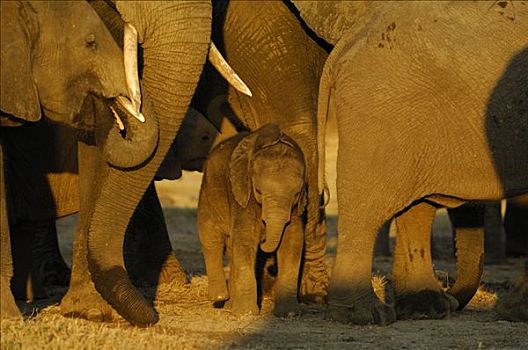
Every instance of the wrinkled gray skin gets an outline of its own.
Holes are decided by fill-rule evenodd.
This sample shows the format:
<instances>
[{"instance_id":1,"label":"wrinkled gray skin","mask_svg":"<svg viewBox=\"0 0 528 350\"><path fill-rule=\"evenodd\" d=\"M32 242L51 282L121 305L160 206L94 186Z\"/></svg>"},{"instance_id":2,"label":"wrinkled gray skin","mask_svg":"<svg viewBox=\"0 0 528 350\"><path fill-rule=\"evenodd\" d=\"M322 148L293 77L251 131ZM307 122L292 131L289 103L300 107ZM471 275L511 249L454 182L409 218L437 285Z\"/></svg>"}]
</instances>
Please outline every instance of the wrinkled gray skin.
<instances>
[{"instance_id":1,"label":"wrinkled gray skin","mask_svg":"<svg viewBox=\"0 0 528 350\"><path fill-rule=\"evenodd\" d=\"M3 128L21 125L25 123L38 121L44 116L71 126L82 128L86 123L94 125L100 141L104 144L111 139L114 147L101 148L101 158L108 161L125 156L141 142L143 149L142 159L133 158L137 165L150 155L157 142L157 130L155 118L143 125L123 115L123 120L129 128L129 140L122 139L112 126L113 120L111 115L96 122L89 118L77 118L81 109L85 109L91 100L85 98L90 94L111 99L119 95L127 96L122 53L110 34L97 15L85 2L58 3L13 1L1 3L1 67L2 83L0 124L4 134L9 130ZM9 290L9 280L12 275L7 207L10 194L2 190L1 234L2 240L2 318L17 317L21 316ZM10 151L2 142L2 159ZM5 190L5 174L2 174L2 186ZM18 128L14 128L8 132L16 133ZM59 40L60 50L55 46ZM77 88L71 89L73 83Z\"/></svg>"},{"instance_id":2,"label":"wrinkled gray skin","mask_svg":"<svg viewBox=\"0 0 528 350\"><path fill-rule=\"evenodd\" d=\"M9 151L6 163L8 177L5 182L11 193L17 193L10 200L10 228L14 249L14 276L12 287L15 298L29 300L46 296L40 285L67 285L71 272L59 253L55 223L56 218L69 215L78 211L79 203L77 152L77 131L62 125L43 121L34 125L12 132L5 131L4 139ZM151 186L137 209L128 228L125 243L125 259L128 273L134 281L152 284L168 282L185 281L185 274L173 255L160 204L153 186ZM171 179L181 177L181 169L192 171L201 171L206 157L218 133L215 128L202 114L191 108L185 117L174 143L163 164ZM32 278L32 289L26 288L28 278ZM161 178L169 177L159 171L157 176ZM17 141L21 138L27 141L23 144Z\"/></svg>"},{"instance_id":3,"label":"wrinkled gray skin","mask_svg":"<svg viewBox=\"0 0 528 350\"><path fill-rule=\"evenodd\" d=\"M395 320L396 315L393 308L380 302L373 292L371 284L372 251L377 231L386 220L399 213L397 220L415 224L432 220L436 204L454 207L471 200L495 200L528 192L528 139L524 133L528 128L526 91L528 87L528 6L523 2L518 6L477 2L407 3L358 3L354 2L313 4L294 1L312 29L324 28L321 34L332 33L325 38L336 45L325 65L320 87L318 120L323 131L329 105L335 107L339 136L337 196L339 205L338 250L330 284L328 317L342 322L387 324ZM454 306L436 285L408 299L408 309L419 310L422 303L439 304L446 308ZM422 253L414 248L422 245L405 237L400 242L410 254L409 261ZM483 60L482 47L490 54ZM320 176L320 189L324 179Z\"/></svg>"},{"instance_id":4,"label":"wrinkled gray skin","mask_svg":"<svg viewBox=\"0 0 528 350\"><path fill-rule=\"evenodd\" d=\"M232 88L226 89L218 78L216 73L206 69L193 103L201 111L214 119L214 113L210 112L219 98L227 98L230 107L234 112L235 124L240 130L255 130L268 123L274 123L295 140L302 150L306 159L308 191L308 205L303 270L299 293L302 301L323 303L326 298L328 283L325 260L326 236L326 228L322 194L317 188L317 152L316 119L318 86L324 62L328 54L303 28L300 21L286 4L280 1L215 1L214 5L213 38L233 68L252 89L253 96L249 97L242 95Z\"/></svg>"},{"instance_id":5,"label":"wrinkled gray skin","mask_svg":"<svg viewBox=\"0 0 528 350\"><path fill-rule=\"evenodd\" d=\"M255 268L258 248L268 254L276 251L278 262L278 278L274 288L275 302L274 315L283 316L297 312L297 287L304 234L304 224L302 218L306 202L305 166L302 152L293 140L272 123L250 133L241 133L224 141L214 148L207 162L200 194L198 214L198 226L209 282L209 297L214 303L228 301L234 314L258 314ZM229 290L226 284L223 267L223 248L227 248L230 264Z\"/></svg>"}]
</instances>

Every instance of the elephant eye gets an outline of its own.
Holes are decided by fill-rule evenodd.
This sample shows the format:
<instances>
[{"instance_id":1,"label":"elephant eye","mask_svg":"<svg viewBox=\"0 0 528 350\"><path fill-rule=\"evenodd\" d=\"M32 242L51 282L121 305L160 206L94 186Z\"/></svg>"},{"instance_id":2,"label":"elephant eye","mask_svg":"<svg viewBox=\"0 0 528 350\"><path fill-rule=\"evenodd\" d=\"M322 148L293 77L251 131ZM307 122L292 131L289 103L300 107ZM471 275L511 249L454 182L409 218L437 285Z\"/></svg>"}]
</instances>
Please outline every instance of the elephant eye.
<instances>
[{"instance_id":1,"label":"elephant eye","mask_svg":"<svg viewBox=\"0 0 528 350\"><path fill-rule=\"evenodd\" d=\"M202 137L202 141L209 141L209 139L210 139L208 135L203 135Z\"/></svg>"},{"instance_id":2,"label":"elephant eye","mask_svg":"<svg viewBox=\"0 0 528 350\"><path fill-rule=\"evenodd\" d=\"M97 49L97 45L96 41L95 36L94 34L90 34L86 37L85 42L86 47L94 50Z\"/></svg>"}]
</instances>

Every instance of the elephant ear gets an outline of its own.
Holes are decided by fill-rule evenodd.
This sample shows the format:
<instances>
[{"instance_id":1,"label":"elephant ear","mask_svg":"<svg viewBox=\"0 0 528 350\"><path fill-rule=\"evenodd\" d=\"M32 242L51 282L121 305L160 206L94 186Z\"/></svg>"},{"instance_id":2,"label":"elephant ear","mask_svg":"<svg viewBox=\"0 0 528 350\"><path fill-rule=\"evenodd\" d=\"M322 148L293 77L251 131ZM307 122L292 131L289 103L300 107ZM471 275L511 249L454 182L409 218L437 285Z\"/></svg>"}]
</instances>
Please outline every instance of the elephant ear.
<instances>
[{"instance_id":1,"label":"elephant ear","mask_svg":"<svg viewBox=\"0 0 528 350\"><path fill-rule=\"evenodd\" d=\"M230 158L229 169L229 179L233 195L238 204L244 208L247 207L249 200L251 191L250 168L250 161L255 145L256 135L252 133L242 139L235 148Z\"/></svg>"},{"instance_id":2,"label":"elephant ear","mask_svg":"<svg viewBox=\"0 0 528 350\"><path fill-rule=\"evenodd\" d=\"M320 37L329 43L333 45L337 43L344 33L354 26L360 21L365 21L369 19L365 12L368 10L371 5L369 2L345 1L316 1L292 0L292 2L299 11L302 18L311 29Z\"/></svg>"},{"instance_id":3,"label":"elephant ear","mask_svg":"<svg viewBox=\"0 0 528 350\"><path fill-rule=\"evenodd\" d=\"M1 1L1 18L2 24L1 37L1 60L0 64L1 78L1 86L0 107L2 112L24 121L38 121L41 117L41 108L39 100L37 87L33 78L31 59L32 40L38 36L38 21L34 10L27 2L17 2ZM4 119L1 124L7 124Z\"/></svg>"},{"instance_id":4,"label":"elephant ear","mask_svg":"<svg viewBox=\"0 0 528 350\"><path fill-rule=\"evenodd\" d=\"M281 141L283 134L279 128L276 124L267 124L253 132L256 136L255 146L255 150L259 150L276 144Z\"/></svg>"}]
</instances>

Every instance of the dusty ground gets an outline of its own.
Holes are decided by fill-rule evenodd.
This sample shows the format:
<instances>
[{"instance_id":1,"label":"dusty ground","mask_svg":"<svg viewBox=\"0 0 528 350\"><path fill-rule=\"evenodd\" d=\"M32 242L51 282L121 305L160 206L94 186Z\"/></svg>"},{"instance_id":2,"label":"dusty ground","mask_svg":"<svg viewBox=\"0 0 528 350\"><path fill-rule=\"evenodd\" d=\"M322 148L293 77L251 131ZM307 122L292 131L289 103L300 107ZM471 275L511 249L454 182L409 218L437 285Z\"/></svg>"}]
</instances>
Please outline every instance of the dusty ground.
<instances>
[{"instance_id":1,"label":"dusty ground","mask_svg":"<svg viewBox=\"0 0 528 350\"><path fill-rule=\"evenodd\" d=\"M493 310L496 300L510 287L516 271L520 271L521 260L511 260L508 265L486 266L483 278L483 285L466 309L445 320L399 321L387 327L369 326L364 327L344 325L324 320L324 307L305 306L303 316L286 319L276 318L269 314L272 303L270 299L264 299L262 316L234 317L226 310L213 308L207 300L207 279L204 275L204 266L196 230L196 207L200 175L186 173L181 181L157 183L165 212L173 246L183 265L193 278L188 287L172 288L166 285L155 291L147 290L148 295L157 294L155 305L160 315L160 323L148 329L133 328L126 323L102 324L76 319L66 319L59 314L57 303L64 290L58 289L51 291L51 299L37 305L23 305L27 319L23 322L1 322L1 349L161 349L200 348L213 349L233 348L276 349L321 348L416 349L471 348L528 349L528 324L500 321ZM444 212L440 214L436 223L434 237L437 245L449 254L451 250L450 228ZM67 260L71 259L71 234L76 218L70 217L59 221L61 248ZM336 235L336 204L334 195L328 209L329 216L328 263L332 264L335 253ZM435 261L435 268L444 285L454 274L453 259ZM390 258L375 258L374 274L390 276ZM335 139L331 138L327 172L331 184L335 174Z\"/></svg>"}]
</instances>

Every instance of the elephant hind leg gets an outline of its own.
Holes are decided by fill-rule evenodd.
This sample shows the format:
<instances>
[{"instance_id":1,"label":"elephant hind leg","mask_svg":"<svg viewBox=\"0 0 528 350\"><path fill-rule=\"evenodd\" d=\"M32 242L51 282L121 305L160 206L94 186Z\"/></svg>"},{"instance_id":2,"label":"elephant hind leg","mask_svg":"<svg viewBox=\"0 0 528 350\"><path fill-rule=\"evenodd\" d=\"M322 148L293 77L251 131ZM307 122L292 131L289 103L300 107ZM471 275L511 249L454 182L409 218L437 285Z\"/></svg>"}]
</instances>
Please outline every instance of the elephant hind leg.
<instances>
[{"instance_id":1,"label":"elephant hind leg","mask_svg":"<svg viewBox=\"0 0 528 350\"><path fill-rule=\"evenodd\" d=\"M436 208L432 205L423 201L415 204L396 218L397 236L394 253L393 272L392 272L397 314L399 319L439 318L443 318L447 316L458 307L458 302L452 297L445 294L435 276L433 270L431 252L431 230Z\"/></svg>"},{"instance_id":2,"label":"elephant hind leg","mask_svg":"<svg viewBox=\"0 0 528 350\"><path fill-rule=\"evenodd\" d=\"M398 191L393 191L396 195L387 197L387 191L371 190L380 187L366 181L373 178L357 172L340 172L341 168L362 169L358 167L354 167L347 163L342 164L341 148L338 155L338 170L337 193L339 216L337 253L331 276L329 292L327 317L334 320L345 323L364 324L372 323L381 324L388 324L395 321L396 315L392 304L379 300L374 292L371 280L372 262L375 241L379 230L386 221L405 206L403 198L398 197ZM391 197L391 201L386 200Z\"/></svg>"}]
</instances>

